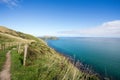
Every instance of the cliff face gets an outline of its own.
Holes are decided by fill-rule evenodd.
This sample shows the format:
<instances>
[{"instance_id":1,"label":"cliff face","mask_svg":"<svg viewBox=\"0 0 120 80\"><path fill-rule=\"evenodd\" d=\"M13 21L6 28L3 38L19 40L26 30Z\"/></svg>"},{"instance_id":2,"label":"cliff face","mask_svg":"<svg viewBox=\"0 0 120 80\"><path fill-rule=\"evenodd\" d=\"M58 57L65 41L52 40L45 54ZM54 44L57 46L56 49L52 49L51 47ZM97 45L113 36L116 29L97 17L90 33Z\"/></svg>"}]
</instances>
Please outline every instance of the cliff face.
<instances>
[{"instance_id":1,"label":"cliff face","mask_svg":"<svg viewBox=\"0 0 120 80\"><path fill-rule=\"evenodd\" d=\"M12 61L11 72L11 76L12 80L99 80L97 76L95 74L91 74L83 72L79 70L65 57L56 52L55 50L51 48L42 40L31 35L20 32L15 31L7 28L5 27L0 26L0 44L8 42L10 43L17 42L18 45L13 45L14 49L11 49L11 57ZM26 61L26 65L24 66L23 66L24 48L24 44L27 43L28 45ZM20 49L19 53L18 51L18 46Z\"/></svg>"}]
</instances>

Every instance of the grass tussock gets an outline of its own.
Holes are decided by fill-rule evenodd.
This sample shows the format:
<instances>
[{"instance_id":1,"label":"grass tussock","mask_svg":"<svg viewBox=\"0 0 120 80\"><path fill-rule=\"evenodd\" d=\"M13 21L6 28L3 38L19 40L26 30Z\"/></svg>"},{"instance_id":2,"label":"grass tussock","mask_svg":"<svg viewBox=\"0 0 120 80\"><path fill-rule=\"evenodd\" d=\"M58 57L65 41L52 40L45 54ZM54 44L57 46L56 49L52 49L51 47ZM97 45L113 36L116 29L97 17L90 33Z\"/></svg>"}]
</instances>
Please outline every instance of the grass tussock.
<instances>
[{"instance_id":1,"label":"grass tussock","mask_svg":"<svg viewBox=\"0 0 120 80\"><path fill-rule=\"evenodd\" d=\"M20 79L25 80L99 80L93 73L92 75L82 72L75 67L68 59L68 58L65 57L57 53L57 52L45 45L41 45L37 43L33 43L29 45L27 56L26 66L23 66L23 62L22 64L23 58L23 53L19 54L18 55L17 50L13 50L12 53L12 65L11 69L12 75L12 80L22 80ZM44 46L44 48L42 47L40 46ZM42 51L44 52L41 52Z\"/></svg>"},{"instance_id":2,"label":"grass tussock","mask_svg":"<svg viewBox=\"0 0 120 80\"><path fill-rule=\"evenodd\" d=\"M6 56L5 56L7 51L0 51L0 72L2 70L4 62L5 62Z\"/></svg>"}]
</instances>

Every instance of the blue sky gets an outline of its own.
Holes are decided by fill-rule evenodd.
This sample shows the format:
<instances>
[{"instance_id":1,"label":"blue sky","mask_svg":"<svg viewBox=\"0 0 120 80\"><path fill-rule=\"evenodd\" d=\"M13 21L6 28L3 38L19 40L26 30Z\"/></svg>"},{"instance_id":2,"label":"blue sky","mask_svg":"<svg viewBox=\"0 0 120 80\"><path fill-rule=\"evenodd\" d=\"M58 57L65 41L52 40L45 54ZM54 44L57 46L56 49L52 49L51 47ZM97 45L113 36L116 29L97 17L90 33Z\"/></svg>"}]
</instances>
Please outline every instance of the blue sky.
<instances>
[{"instance_id":1,"label":"blue sky","mask_svg":"<svg viewBox=\"0 0 120 80\"><path fill-rule=\"evenodd\" d=\"M7 26L7 27L15 30L20 31L27 33L32 34L36 36L50 35L61 36L90 36L95 37L93 36L114 37L120 37L120 0L0 0L0 25Z\"/></svg>"}]
</instances>

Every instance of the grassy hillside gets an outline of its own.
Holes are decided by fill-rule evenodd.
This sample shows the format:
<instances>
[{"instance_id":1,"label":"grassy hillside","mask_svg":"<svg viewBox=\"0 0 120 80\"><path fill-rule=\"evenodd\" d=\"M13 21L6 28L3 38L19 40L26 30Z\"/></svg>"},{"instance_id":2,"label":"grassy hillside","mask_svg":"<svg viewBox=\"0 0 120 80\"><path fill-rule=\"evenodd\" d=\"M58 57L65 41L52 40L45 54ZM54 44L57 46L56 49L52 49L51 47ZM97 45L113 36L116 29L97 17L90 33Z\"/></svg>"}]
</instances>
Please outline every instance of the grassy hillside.
<instances>
[{"instance_id":1,"label":"grassy hillside","mask_svg":"<svg viewBox=\"0 0 120 80\"><path fill-rule=\"evenodd\" d=\"M1 43L12 42L10 43L15 42L19 43L16 45L11 46L14 48L11 51L11 57L12 61L11 72L11 76L12 80L99 80L99 78L94 74L90 74L77 69L68 59L68 58L65 57L56 52L55 50L51 48L42 40L31 35L22 33L0 26L0 45ZM26 62L26 64L27 65L23 66L24 48L24 43L29 43L28 46ZM0 52L0 57L2 55L3 59L4 62L4 59L5 55L3 55L3 52ZM18 54L18 46L19 45L20 45L20 51ZM1 64L3 64L2 62Z\"/></svg>"}]
</instances>

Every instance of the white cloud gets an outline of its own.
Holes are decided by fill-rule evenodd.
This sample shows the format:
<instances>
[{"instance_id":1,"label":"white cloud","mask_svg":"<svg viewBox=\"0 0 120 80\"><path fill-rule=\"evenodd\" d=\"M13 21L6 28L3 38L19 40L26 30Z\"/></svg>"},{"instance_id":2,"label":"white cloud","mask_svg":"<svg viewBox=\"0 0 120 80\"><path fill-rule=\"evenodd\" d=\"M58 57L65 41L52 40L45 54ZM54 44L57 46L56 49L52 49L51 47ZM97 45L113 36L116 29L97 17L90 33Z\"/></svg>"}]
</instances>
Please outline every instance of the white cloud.
<instances>
[{"instance_id":1,"label":"white cloud","mask_svg":"<svg viewBox=\"0 0 120 80\"><path fill-rule=\"evenodd\" d=\"M22 0L0 0L0 2L5 4L6 5L10 8L17 7L19 2Z\"/></svg>"},{"instance_id":2,"label":"white cloud","mask_svg":"<svg viewBox=\"0 0 120 80\"><path fill-rule=\"evenodd\" d=\"M68 34L77 34L78 35L79 34L81 36L90 36L88 37L93 36L94 36L98 37L96 36L101 37L120 37L120 20L116 20L114 21L106 22L99 26L93 28L81 29L74 30L68 31L63 31L59 33Z\"/></svg>"}]
</instances>

